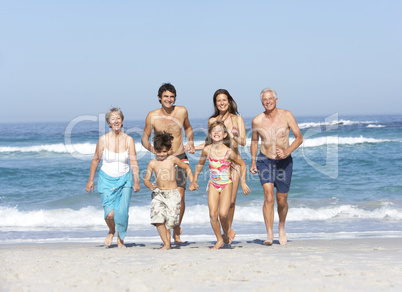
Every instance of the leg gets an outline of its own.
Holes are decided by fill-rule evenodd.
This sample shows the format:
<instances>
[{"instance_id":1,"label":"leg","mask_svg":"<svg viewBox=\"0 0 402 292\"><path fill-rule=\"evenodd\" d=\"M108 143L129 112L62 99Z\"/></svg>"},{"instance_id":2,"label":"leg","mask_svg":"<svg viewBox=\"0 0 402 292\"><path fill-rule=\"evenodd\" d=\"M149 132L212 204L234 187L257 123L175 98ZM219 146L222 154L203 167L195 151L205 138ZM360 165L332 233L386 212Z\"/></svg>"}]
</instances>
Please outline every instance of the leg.
<instances>
[{"instance_id":1,"label":"leg","mask_svg":"<svg viewBox=\"0 0 402 292\"><path fill-rule=\"evenodd\" d=\"M229 227L231 227L233 222L234 216L236 199L240 181L239 169L238 171L237 166L236 164L236 168L231 170L232 178L232 189L230 206L229 213Z\"/></svg>"},{"instance_id":2,"label":"leg","mask_svg":"<svg viewBox=\"0 0 402 292\"><path fill-rule=\"evenodd\" d=\"M181 232L182 234L181 228L181 224L185 209L185 188L179 187L178 188L181 198L181 203L179 220L179 224L175 227L174 228L173 237L174 235L174 241L176 245L179 245L183 243L180 238Z\"/></svg>"},{"instance_id":3,"label":"leg","mask_svg":"<svg viewBox=\"0 0 402 292\"><path fill-rule=\"evenodd\" d=\"M161 249L162 250L166 250L170 249L170 230L168 229L166 229L166 227L164 223L159 223L155 224L157 228L159 234L162 240L164 245L163 246ZM167 234L167 233L169 233L169 239Z\"/></svg>"},{"instance_id":4,"label":"leg","mask_svg":"<svg viewBox=\"0 0 402 292\"><path fill-rule=\"evenodd\" d=\"M267 232L267 240L263 243L266 245L272 245L274 236L273 233L274 211L274 187L273 183L265 183L263 186L264 193L264 197L263 214Z\"/></svg>"},{"instance_id":5,"label":"leg","mask_svg":"<svg viewBox=\"0 0 402 292\"><path fill-rule=\"evenodd\" d=\"M126 234L128 226L129 214L129 208L132 191L132 188L126 187L122 189L120 198L116 200L117 205L114 211L114 218L116 229L118 233L117 244L119 248L125 248L124 241Z\"/></svg>"},{"instance_id":6,"label":"leg","mask_svg":"<svg viewBox=\"0 0 402 292\"><path fill-rule=\"evenodd\" d=\"M224 244L221 232L220 224L218 219L219 197L219 193L211 183L209 186L208 198L208 202L210 219L211 226L214 232L217 239L217 241L215 245L212 249L218 249L224 246Z\"/></svg>"},{"instance_id":7,"label":"leg","mask_svg":"<svg viewBox=\"0 0 402 292\"><path fill-rule=\"evenodd\" d=\"M113 239L115 232L114 212L114 210L113 209L107 216L105 220L107 225L109 229L109 232L107 236L106 237L104 242L106 246L110 246L113 240Z\"/></svg>"},{"instance_id":8,"label":"leg","mask_svg":"<svg viewBox=\"0 0 402 292\"><path fill-rule=\"evenodd\" d=\"M288 208L287 197L288 193L283 193L277 192L276 196L277 202L277 209L279 217L279 225L278 229L279 233L279 241L281 245L285 245L287 242L287 238L285 230L285 221L287 216Z\"/></svg>"},{"instance_id":9,"label":"leg","mask_svg":"<svg viewBox=\"0 0 402 292\"><path fill-rule=\"evenodd\" d=\"M169 248L170 248L171 242L171 230L166 228L166 233L167 240L169 244ZM164 226L166 227L166 225Z\"/></svg>"},{"instance_id":10,"label":"leg","mask_svg":"<svg viewBox=\"0 0 402 292\"><path fill-rule=\"evenodd\" d=\"M126 248L126 246L124 244L124 240L121 239L119 234L118 233L117 242L118 248Z\"/></svg>"},{"instance_id":11,"label":"leg","mask_svg":"<svg viewBox=\"0 0 402 292\"><path fill-rule=\"evenodd\" d=\"M221 192L219 196L219 217L223 232L223 239L226 244L230 244L233 240L236 234L229 224L229 212L231 200L232 190L232 184L228 184Z\"/></svg>"}]
</instances>

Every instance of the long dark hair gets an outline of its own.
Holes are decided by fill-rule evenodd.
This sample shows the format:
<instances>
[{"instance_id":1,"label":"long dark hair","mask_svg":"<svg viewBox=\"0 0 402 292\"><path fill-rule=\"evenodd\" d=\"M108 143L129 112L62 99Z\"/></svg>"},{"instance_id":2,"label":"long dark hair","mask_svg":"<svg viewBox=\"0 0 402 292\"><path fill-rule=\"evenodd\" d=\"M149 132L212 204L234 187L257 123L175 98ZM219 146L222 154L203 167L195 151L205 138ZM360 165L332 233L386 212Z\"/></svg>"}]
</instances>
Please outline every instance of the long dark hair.
<instances>
[{"instance_id":1,"label":"long dark hair","mask_svg":"<svg viewBox=\"0 0 402 292\"><path fill-rule=\"evenodd\" d=\"M229 108L228 109L229 113L237 115L239 115L237 108L237 104L236 103L230 94L226 89L217 89L213 96L213 101L214 109L215 113L209 118L217 117L219 114L219 110L216 105L216 101L217 97L219 94L223 94L227 96L229 104Z\"/></svg>"},{"instance_id":2,"label":"long dark hair","mask_svg":"<svg viewBox=\"0 0 402 292\"><path fill-rule=\"evenodd\" d=\"M221 126L226 134L226 137L224 137L223 142L223 144L227 146L229 148L231 148L231 138L225 125L223 121L214 121L209 127L207 137L205 141L205 146L212 144L212 140L211 135L212 129L217 126Z\"/></svg>"}]
</instances>

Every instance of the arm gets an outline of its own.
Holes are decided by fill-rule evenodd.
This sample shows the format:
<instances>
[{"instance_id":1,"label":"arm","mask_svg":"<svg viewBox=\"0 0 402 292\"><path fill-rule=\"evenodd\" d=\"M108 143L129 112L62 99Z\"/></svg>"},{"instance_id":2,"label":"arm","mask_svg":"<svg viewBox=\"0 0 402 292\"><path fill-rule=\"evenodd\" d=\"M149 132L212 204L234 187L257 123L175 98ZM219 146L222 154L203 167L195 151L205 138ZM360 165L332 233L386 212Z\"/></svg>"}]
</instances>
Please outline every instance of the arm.
<instances>
[{"instance_id":1,"label":"arm","mask_svg":"<svg viewBox=\"0 0 402 292\"><path fill-rule=\"evenodd\" d=\"M259 136L258 132L256 129L255 121L253 119L252 126L252 133L250 151L251 157L251 161L250 172L254 174L257 173L256 162L255 164L258 150L258 146Z\"/></svg>"},{"instance_id":2,"label":"arm","mask_svg":"<svg viewBox=\"0 0 402 292\"><path fill-rule=\"evenodd\" d=\"M244 146L246 145L246 135L244 119L240 116L236 116L238 128L239 135L237 136L232 135L232 139L234 139L239 145Z\"/></svg>"},{"instance_id":3,"label":"arm","mask_svg":"<svg viewBox=\"0 0 402 292\"><path fill-rule=\"evenodd\" d=\"M152 113L149 113L146 118L145 125L142 138L141 141L142 145L150 152L155 154L153 147L149 141L152 131L151 114Z\"/></svg>"},{"instance_id":4,"label":"arm","mask_svg":"<svg viewBox=\"0 0 402 292\"><path fill-rule=\"evenodd\" d=\"M230 149L229 159L240 165L241 186L242 189L244 194L247 195L251 192L250 188L247 186L246 181L246 174L247 170L246 165L243 159L233 151L231 150Z\"/></svg>"},{"instance_id":5,"label":"arm","mask_svg":"<svg viewBox=\"0 0 402 292\"><path fill-rule=\"evenodd\" d=\"M99 140L97 144L93 158L91 163L89 180L88 181L86 186L86 190L90 195L90 191L93 191L94 187L94 179L97 168L102 157L103 152L104 148L104 142L103 135Z\"/></svg>"},{"instance_id":6,"label":"arm","mask_svg":"<svg viewBox=\"0 0 402 292\"><path fill-rule=\"evenodd\" d=\"M190 181L191 184L194 180L193 174L190 165L180 160L179 158L175 157L174 156L173 160L176 165L181 168L185 169L185 170ZM194 190L195 189L190 189L190 191ZM197 187L198 189L198 186Z\"/></svg>"},{"instance_id":7,"label":"arm","mask_svg":"<svg viewBox=\"0 0 402 292\"><path fill-rule=\"evenodd\" d=\"M196 145L194 148L195 151L200 150L202 150L204 148L205 144L205 142L199 145Z\"/></svg>"},{"instance_id":8,"label":"arm","mask_svg":"<svg viewBox=\"0 0 402 292\"><path fill-rule=\"evenodd\" d=\"M289 128L291 129L295 137L295 139L289 147L285 150L279 149L279 147L276 151L278 156L282 159L286 158L287 157L302 144L303 140L303 137L296 121L293 115L290 111L287 111L287 116Z\"/></svg>"},{"instance_id":9,"label":"arm","mask_svg":"<svg viewBox=\"0 0 402 292\"><path fill-rule=\"evenodd\" d=\"M132 137L129 137L129 159L130 165L134 178L134 183L133 188L135 192L137 192L141 189L140 188L139 169L136 152L135 145L134 141Z\"/></svg>"},{"instance_id":10,"label":"arm","mask_svg":"<svg viewBox=\"0 0 402 292\"><path fill-rule=\"evenodd\" d=\"M204 166L205 162L207 158L208 153L207 148L209 147L204 147L199 161L196 167L196 168L193 180L191 183L189 188L190 190L199 188L197 183L198 177L202 170Z\"/></svg>"},{"instance_id":11,"label":"arm","mask_svg":"<svg viewBox=\"0 0 402 292\"><path fill-rule=\"evenodd\" d=\"M185 151L186 151L191 154L195 153L194 144L194 135L190 122L188 118L188 113L186 109L185 110L185 114L184 112L185 117L184 119L183 126L185 133L186 136L188 140L188 142L185 147Z\"/></svg>"},{"instance_id":12,"label":"arm","mask_svg":"<svg viewBox=\"0 0 402 292\"><path fill-rule=\"evenodd\" d=\"M156 188L155 184L150 182L151 177L153 172L153 169L152 164L153 166L152 159L148 164L145 176L143 180L145 186L151 190L153 191Z\"/></svg>"}]
</instances>

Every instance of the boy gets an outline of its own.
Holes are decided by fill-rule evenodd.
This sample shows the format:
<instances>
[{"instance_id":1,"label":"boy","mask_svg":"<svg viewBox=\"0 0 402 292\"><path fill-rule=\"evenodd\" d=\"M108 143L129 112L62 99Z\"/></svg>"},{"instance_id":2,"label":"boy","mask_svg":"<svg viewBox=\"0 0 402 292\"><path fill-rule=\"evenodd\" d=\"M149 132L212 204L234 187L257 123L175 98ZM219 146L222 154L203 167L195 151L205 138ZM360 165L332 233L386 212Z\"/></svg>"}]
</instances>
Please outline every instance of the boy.
<instances>
[{"instance_id":1,"label":"boy","mask_svg":"<svg viewBox=\"0 0 402 292\"><path fill-rule=\"evenodd\" d=\"M181 205L181 197L176 185L176 172L175 167L177 166L185 170L191 182L193 181L193 175L190 166L175 156L169 155L172 145L173 136L169 133L165 132L155 132L154 141L154 149L157 156L149 162L144 180L144 185L153 191L152 196L151 211L151 224L155 225L163 242L162 250L170 249L171 242L170 229L178 225ZM150 180L153 172L155 173L156 183L151 183Z\"/></svg>"}]
</instances>

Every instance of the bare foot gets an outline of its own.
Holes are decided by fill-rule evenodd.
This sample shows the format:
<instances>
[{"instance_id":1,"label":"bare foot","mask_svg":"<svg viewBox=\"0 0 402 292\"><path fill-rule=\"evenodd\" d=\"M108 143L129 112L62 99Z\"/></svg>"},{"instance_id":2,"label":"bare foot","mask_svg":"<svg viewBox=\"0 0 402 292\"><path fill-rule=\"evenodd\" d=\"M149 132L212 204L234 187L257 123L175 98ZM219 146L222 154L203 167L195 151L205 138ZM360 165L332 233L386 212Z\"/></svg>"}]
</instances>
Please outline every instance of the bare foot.
<instances>
[{"instance_id":1,"label":"bare foot","mask_svg":"<svg viewBox=\"0 0 402 292\"><path fill-rule=\"evenodd\" d=\"M176 245L180 245L183 244L183 243L180 238L180 236L182 233L182 231L180 227L178 226L174 228L173 237L174 235L174 242ZM178 232L175 231L179 230L178 231Z\"/></svg>"},{"instance_id":2,"label":"bare foot","mask_svg":"<svg viewBox=\"0 0 402 292\"><path fill-rule=\"evenodd\" d=\"M217 242L214 247L211 248L211 250L217 250L224 246L224 245L223 241L217 241Z\"/></svg>"},{"instance_id":3,"label":"bare foot","mask_svg":"<svg viewBox=\"0 0 402 292\"><path fill-rule=\"evenodd\" d=\"M279 241L280 245L286 245L287 243L287 238L286 233L284 228L279 228Z\"/></svg>"},{"instance_id":4,"label":"bare foot","mask_svg":"<svg viewBox=\"0 0 402 292\"><path fill-rule=\"evenodd\" d=\"M271 245L273 244L273 240L274 236L272 229L269 229L267 235L267 240L263 242L265 243L262 244L267 245Z\"/></svg>"},{"instance_id":5,"label":"bare foot","mask_svg":"<svg viewBox=\"0 0 402 292\"><path fill-rule=\"evenodd\" d=\"M114 235L114 233L108 233L108 234L105 239L104 242L104 244L109 247L110 247L110 246L112 243Z\"/></svg>"},{"instance_id":6,"label":"bare foot","mask_svg":"<svg viewBox=\"0 0 402 292\"><path fill-rule=\"evenodd\" d=\"M120 236L119 238L118 236L117 241L118 248L126 248L125 244L124 246L124 241L120 239Z\"/></svg>"},{"instance_id":7,"label":"bare foot","mask_svg":"<svg viewBox=\"0 0 402 292\"><path fill-rule=\"evenodd\" d=\"M162 250L168 250L171 248L169 247L171 246L165 245L161 248L159 249Z\"/></svg>"},{"instance_id":8,"label":"bare foot","mask_svg":"<svg viewBox=\"0 0 402 292\"><path fill-rule=\"evenodd\" d=\"M235 231L231 228L229 228L228 232L228 236L229 240L228 244L231 244L234 239L236 235Z\"/></svg>"},{"instance_id":9,"label":"bare foot","mask_svg":"<svg viewBox=\"0 0 402 292\"><path fill-rule=\"evenodd\" d=\"M266 245L272 245L273 243L273 239L267 239L266 242L265 240L263 244Z\"/></svg>"},{"instance_id":10,"label":"bare foot","mask_svg":"<svg viewBox=\"0 0 402 292\"><path fill-rule=\"evenodd\" d=\"M222 235L223 241L225 244L229 244L229 240L230 240L228 236L228 235L223 233Z\"/></svg>"}]
</instances>

